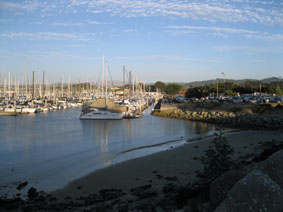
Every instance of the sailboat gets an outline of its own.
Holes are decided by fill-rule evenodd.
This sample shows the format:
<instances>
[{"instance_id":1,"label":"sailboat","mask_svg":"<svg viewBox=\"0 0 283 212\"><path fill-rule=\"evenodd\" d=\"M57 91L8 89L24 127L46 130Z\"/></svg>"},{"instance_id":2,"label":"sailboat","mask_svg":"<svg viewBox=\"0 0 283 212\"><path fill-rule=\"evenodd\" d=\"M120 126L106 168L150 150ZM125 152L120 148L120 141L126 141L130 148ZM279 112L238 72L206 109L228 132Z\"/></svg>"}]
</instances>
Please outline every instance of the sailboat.
<instances>
[{"instance_id":1,"label":"sailboat","mask_svg":"<svg viewBox=\"0 0 283 212\"><path fill-rule=\"evenodd\" d=\"M121 120L123 118L123 114L119 113L115 113L110 111L105 110L105 111L95 109L95 110L92 111L84 114L82 113L81 112L80 119L83 120Z\"/></svg>"},{"instance_id":2,"label":"sailboat","mask_svg":"<svg viewBox=\"0 0 283 212\"><path fill-rule=\"evenodd\" d=\"M104 56L103 56L102 60L102 64L103 70L102 68L103 75L105 71L105 83L106 87L105 96L105 107L100 109L94 108L89 112L84 112L84 110L81 111L80 118L82 120L120 120L122 119L124 115L123 113L113 112L109 110L108 109L108 104L107 85L107 64L106 62L106 67L104 70L105 65Z\"/></svg>"}]
</instances>

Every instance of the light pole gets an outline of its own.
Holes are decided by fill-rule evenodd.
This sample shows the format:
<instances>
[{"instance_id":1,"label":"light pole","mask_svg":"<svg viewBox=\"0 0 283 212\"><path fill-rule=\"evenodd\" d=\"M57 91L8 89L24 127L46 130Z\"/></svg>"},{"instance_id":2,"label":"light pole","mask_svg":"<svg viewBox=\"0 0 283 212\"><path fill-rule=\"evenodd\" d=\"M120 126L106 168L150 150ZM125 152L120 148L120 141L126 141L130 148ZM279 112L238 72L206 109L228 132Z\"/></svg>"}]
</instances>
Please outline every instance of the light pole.
<instances>
[{"instance_id":1,"label":"light pole","mask_svg":"<svg viewBox=\"0 0 283 212\"><path fill-rule=\"evenodd\" d=\"M225 78L226 76L224 72L220 73L223 74L224 78L224 97L225 95Z\"/></svg>"},{"instance_id":2,"label":"light pole","mask_svg":"<svg viewBox=\"0 0 283 212\"><path fill-rule=\"evenodd\" d=\"M218 100L218 79L216 79L216 86L217 98Z\"/></svg>"}]
</instances>

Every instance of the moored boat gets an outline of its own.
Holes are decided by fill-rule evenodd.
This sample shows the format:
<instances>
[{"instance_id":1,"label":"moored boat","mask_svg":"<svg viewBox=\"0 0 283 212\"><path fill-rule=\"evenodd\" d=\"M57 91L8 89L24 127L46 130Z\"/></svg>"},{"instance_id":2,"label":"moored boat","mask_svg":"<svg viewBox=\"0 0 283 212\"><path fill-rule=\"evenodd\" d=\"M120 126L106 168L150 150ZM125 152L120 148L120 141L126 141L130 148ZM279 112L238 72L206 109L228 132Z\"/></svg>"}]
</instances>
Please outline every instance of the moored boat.
<instances>
[{"instance_id":1,"label":"moored boat","mask_svg":"<svg viewBox=\"0 0 283 212\"><path fill-rule=\"evenodd\" d=\"M121 113L117 113L105 110L106 111L98 110L93 110L93 111L86 113L81 112L80 119L83 120L121 120L123 118L123 114Z\"/></svg>"},{"instance_id":2,"label":"moored boat","mask_svg":"<svg viewBox=\"0 0 283 212\"><path fill-rule=\"evenodd\" d=\"M15 116L18 114L15 112L4 111L0 110L0 116Z\"/></svg>"}]
</instances>

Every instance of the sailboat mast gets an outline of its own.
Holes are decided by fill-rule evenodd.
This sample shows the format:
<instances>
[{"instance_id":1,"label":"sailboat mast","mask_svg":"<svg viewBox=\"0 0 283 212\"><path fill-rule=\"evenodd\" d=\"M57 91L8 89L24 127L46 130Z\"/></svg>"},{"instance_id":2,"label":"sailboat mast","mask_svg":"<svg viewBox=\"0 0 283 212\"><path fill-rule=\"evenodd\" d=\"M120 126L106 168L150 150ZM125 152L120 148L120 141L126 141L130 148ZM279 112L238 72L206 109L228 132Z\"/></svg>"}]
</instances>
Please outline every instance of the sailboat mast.
<instances>
[{"instance_id":1,"label":"sailboat mast","mask_svg":"<svg viewBox=\"0 0 283 212\"><path fill-rule=\"evenodd\" d=\"M35 91L35 83L34 79L35 81L34 76L34 72L33 70L32 79L32 89L33 87L32 92L32 101L34 99Z\"/></svg>"},{"instance_id":2,"label":"sailboat mast","mask_svg":"<svg viewBox=\"0 0 283 212\"><path fill-rule=\"evenodd\" d=\"M125 98L125 64L123 67L123 101Z\"/></svg>"},{"instance_id":3,"label":"sailboat mast","mask_svg":"<svg viewBox=\"0 0 283 212\"><path fill-rule=\"evenodd\" d=\"M45 93L45 71L43 71L43 75L42 84L42 90L43 96L44 98L46 94Z\"/></svg>"},{"instance_id":4,"label":"sailboat mast","mask_svg":"<svg viewBox=\"0 0 283 212\"><path fill-rule=\"evenodd\" d=\"M101 85L102 83L101 89L102 87L102 98L104 95L104 87L103 89L104 85L104 71L105 73L104 67L105 69L104 64L104 56L103 54L102 63L102 81Z\"/></svg>"},{"instance_id":5,"label":"sailboat mast","mask_svg":"<svg viewBox=\"0 0 283 212\"><path fill-rule=\"evenodd\" d=\"M62 72L62 79L61 84L62 82L61 87L61 91L62 99L64 95L63 90L63 82L64 74Z\"/></svg>"},{"instance_id":6,"label":"sailboat mast","mask_svg":"<svg viewBox=\"0 0 283 212\"><path fill-rule=\"evenodd\" d=\"M10 86L11 82L10 72L8 72L8 91L9 101L10 99L10 90L11 84Z\"/></svg>"},{"instance_id":7,"label":"sailboat mast","mask_svg":"<svg viewBox=\"0 0 283 212\"><path fill-rule=\"evenodd\" d=\"M105 95L105 105L107 110L108 97L107 92L108 87L107 89L108 83L107 82L108 72L107 74L108 70L108 63L106 63L105 78L105 88L106 86Z\"/></svg>"},{"instance_id":8,"label":"sailboat mast","mask_svg":"<svg viewBox=\"0 0 283 212\"><path fill-rule=\"evenodd\" d=\"M71 95L71 80L69 75L68 86L68 96L70 99Z\"/></svg>"}]
</instances>

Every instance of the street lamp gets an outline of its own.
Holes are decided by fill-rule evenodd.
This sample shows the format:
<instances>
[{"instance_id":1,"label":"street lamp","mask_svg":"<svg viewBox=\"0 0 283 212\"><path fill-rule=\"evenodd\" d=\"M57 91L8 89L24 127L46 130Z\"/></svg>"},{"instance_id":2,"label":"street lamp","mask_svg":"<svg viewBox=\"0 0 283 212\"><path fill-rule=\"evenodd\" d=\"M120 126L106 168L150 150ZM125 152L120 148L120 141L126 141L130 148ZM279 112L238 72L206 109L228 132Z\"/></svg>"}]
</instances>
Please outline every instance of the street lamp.
<instances>
[{"instance_id":1,"label":"street lamp","mask_svg":"<svg viewBox=\"0 0 283 212\"><path fill-rule=\"evenodd\" d=\"M218 100L218 79L216 77L216 90L217 96L216 94Z\"/></svg>"},{"instance_id":2,"label":"street lamp","mask_svg":"<svg viewBox=\"0 0 283 212\"><path fill-rule=\"evenodd\" d=\"M224 72L220 73L223 74L224 78L224 97L225 95L225 78L226 76Z\"/></svg>"}]
</instances>

